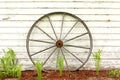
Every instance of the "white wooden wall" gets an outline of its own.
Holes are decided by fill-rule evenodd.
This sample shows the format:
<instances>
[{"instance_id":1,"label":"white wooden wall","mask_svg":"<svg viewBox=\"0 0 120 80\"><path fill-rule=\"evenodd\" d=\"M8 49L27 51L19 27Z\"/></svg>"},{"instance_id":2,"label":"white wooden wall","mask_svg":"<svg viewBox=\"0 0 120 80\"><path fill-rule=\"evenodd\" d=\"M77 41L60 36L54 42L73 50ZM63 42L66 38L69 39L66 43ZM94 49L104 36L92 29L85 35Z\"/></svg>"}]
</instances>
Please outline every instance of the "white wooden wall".
<instances>
[{"instance_id":1,"label":"white wooden wall","mask_svg":"<svg viewBox=\"0 0 120 80\"><path fill-rule=\"evenodd\" d=\"M48 12L63 11L68 12L76 15L85 21L91 32L93 37L93 44L94 42L93 52L95 52L99 49L103 50L102 56L102 61L101 63L102 69L113 68L120 68L120 0L0 0L0 56L3 56L2 49L12 48L16 53L20 64L23 64L23 69L31 69L33 65L29 59L26 49L26 39L27 33L34 22L39 18L45 14L50 13ZM95 69L94 64L92 56L91 57L83 69Z\"/></svg>"}]
</instances>

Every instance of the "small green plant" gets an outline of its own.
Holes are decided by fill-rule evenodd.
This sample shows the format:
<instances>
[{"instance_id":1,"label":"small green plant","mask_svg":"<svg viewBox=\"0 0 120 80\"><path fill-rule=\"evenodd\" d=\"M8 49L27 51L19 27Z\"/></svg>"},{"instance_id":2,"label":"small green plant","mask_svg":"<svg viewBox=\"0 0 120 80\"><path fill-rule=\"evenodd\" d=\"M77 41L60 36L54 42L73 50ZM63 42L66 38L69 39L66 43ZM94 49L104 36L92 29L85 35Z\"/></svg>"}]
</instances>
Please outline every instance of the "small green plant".
<instances>
[{"instance_id":1,"label":"small green plant","mask_svg":"<svg viewBox=\"0 0 120 80\"><path fill-rule=\"evenodd\" d=\"M120 75L120 70L112 70L108 72L108 75L112 77L119 77Z\"/></svg>"},{"instance_id":2,"label":"small green plant","mask_svg":"<svg viewBox=\"0 0 120 80\"><path fill-rule=\"evenodd\" d=\"M4 77L12 77L19 78L19 80L20 80L21 76L22 65L21 67L21 65L17 65L17 64L16 56L13 50L9 48L7 52L4 50L3 51L5 54L5 56L0 59L1 67L2 75L3 73Z\"/></svg>"},{"instance_id":3,"label":"small green plant","mask_svg":"<svg viewBox=\"0 0 120 80\"><path fill-rule=\"evenodd\" d=\"M3 77L1 70L0 72L0 80L2 80L2 76Z\"/></svg>"},{"instance_id":4,"label":"small green plant","mask_svg":"<svg viewBox=\"0 0 120 80\"><path fill-rule=\"evenodd\" d=\"M60 74L60 77L62 77L62 73L64 65L64 61L63 57L59 56L57 58L57 63Z\"/></svg>"},{"instance_id":5,"label":"small green plant","mask_svg":"<svg viewBox=\"0 0 120 80\"><path fill-rule=\"evenodd\" d=\"M99 49L98 52L93 53L93 55L95 63L96 71L96 75L99 76L100 66L101 60L101 56L102 50Z\"/></svg>"},{"instance_id":6,"label":"small green plant","mask_svg":"<svg viewBox=\"0 0 120 80\"><path fill-rule=\"evenodd\" d=\"M42 66L43 64L37 61L36 60L35 65L37 72L38 76L38 80L42 80Z\"/></svg>"},{"instance_id":7,"label":"small green plant","mask_svg":"<svg viewBox=\"0 0 120 80\"><path fill-rule=\"evenodd\" d=\"M18 65L14 67L12 73L14 74L11 74L15 76L13 77L16 77L20 80L21 78L22 65Z\"/></svg>"}]
</instances>

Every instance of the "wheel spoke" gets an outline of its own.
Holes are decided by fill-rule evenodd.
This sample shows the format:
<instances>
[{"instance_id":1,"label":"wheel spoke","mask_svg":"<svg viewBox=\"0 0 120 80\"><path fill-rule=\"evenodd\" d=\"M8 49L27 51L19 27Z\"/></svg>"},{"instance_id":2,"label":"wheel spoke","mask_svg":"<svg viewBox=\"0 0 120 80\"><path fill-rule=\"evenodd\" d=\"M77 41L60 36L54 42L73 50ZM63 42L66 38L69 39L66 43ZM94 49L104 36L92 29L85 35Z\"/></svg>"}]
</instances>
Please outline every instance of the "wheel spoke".
<instances>
[{"instance_id":1,"label":"wheel spoke","mask_svg":"<svg viewBox=\"0 0 120 80\"><path fill-rule=\"evenodd\" d=\"M65 36L63 39L64 40L72 30L78 22L79 21L75 22L75 23Z\"/></svg>"},{"instance_id":2,"label":"wheel spoke","mask_svg":"<svg viewBox=\"0 0 120 80\"><path fill-rule=\"evenodd\" d=\"M57 56L59 56L60 52L60 48L58 48L58 52Z\"/></svg>"},{"instance_id":3,"label":"wheel spoke","mask_svg":"<svg viewBox=\"0 0 120 80\"><path fill-rule=\"evenodd\" d=\"M45 41L41 40L29 39L30 41L39 42L47 43L51 44L55 44L56 43Z\"/></svg>"},{"instance_id":4,"label":"wheel spoke","mask_svg":"<svg viewBox=\"0 0 120 80\"><path fill-rule=\"evenodd\" d=\"M69 69L67 61L63 52L62 48L61 47L61 52L65 61L68 71L69 71Z\"/></svg>"},{"instance_id":5,"label":"wheel spoke","mask_svg":"<svg viewBox=\"0 0 120 80\"><path fill-rule=\"evenodd\" d=\"M84 33L80 35L77 36L65 41L63 42L67 42L75 39L85 35L89 33L87 32L85 33Z\"/></svg>"},{"instance_id":6,"label":"wheel spoke","mask_svg":"<svg viewBox=\"0 0 120 80\"><path fill-rule=\"evenodd\" d=\"M36 55L37 54L50 49L54 47L56 47L54 46L56 45L52 46L48 48L41 50L31 55L32 56Z\"/></svg>"},{"instance_id":7,"label":"wheel spoke","mask_svg":"<svg viewBox=\"0 0 120 80\"><path fill-rule=\"evenodd\" d=\"M91 48L81 46L69 45L64 45L64 46L69 47L73 47L80 48L89 49Z\"/></svg>"},{"instance_id":8,"label":"wheel spoke","mask_svg":"<svg viewBox=\"0 0 120 80\"><path fill-rule=\"evenodd\" d=\"M43 67L45 65L48 60L53 54L56 50L57 49L56 47L53 51L48 57L43 64Z\"/></svg>"},{"instance_id":9,"label":"wheel spoke","mask_svg":"<svg viewBox=\"0 0 120 80\"><path fill-rule=\"evenodd\" d=\"M61 29L60 35L60 39L61 39L63 27L64 18L65 14L63 14L62 17Z\"/></svg>"},{"instance_id":10,"label":"wheel spoke","mask_svg":"<svg viewBox=\"0 0 120 80\"><path fill-rule=\"evenodd\" d=\"M56 42L56 40L52 38L52 37L39 27L37 26L36 26L38 29L48 36L48 37Z\"/></svg>"},{"instance_id":11,"label":"wheel spoke","mask_svg":"<svg viewBox=\"0 0 120 80\"><path fill-rule=\"evenodd\" d=\"M58 39L55 31L50 18L48 15L47 17L49 21L53 31L55 35L56 39Z\"/></svg>"},{"instance_id":12,"label":"wheel spoke","mask_svg":"<svg viewBox=\"0 0 120 80\"><path fill-rule=\"evenodd\" d=\"M81 60L71 52L67 49L64 47L63 47L65 50L73 56L82 63L85 63Z\"/></svg>"}]
</instances>

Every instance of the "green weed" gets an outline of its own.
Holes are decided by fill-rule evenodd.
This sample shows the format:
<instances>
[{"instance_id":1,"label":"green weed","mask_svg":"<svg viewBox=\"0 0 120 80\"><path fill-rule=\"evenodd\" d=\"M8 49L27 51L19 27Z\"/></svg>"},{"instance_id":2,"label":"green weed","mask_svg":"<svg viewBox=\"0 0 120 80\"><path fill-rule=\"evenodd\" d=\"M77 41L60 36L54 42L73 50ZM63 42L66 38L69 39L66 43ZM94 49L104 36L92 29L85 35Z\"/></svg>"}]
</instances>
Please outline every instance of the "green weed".
<instances>
[{"instance_id":1,"label":"green weed","mask_svg":"<svg viewBox=\"0 0 120 80\"><path fill-rule=\"evenodd\" d=\"M64 65L64 61L63 57L59 56L57 58L57 63L60 74L60 77L62 77L62 73Z\"/></svg>"},{"instance_id":2,"label":"green weed","mask_svg":"<svg viewBox=\"0 0 120 80\"><path fill-rule=\"evenodd\" d=\"M109 71L108 75L112 77L119 77L120 75L120 70L112 70L110 71Z\"/></svg>"},{"instance_id":3,"label":"green weed","mask_svg":"<svg viewBox=\"0 0 120 80\"><path fill-rule=\"evenodd\" d=\"M100 66L101 60L101 56L102 50L99 49L98 52L93 53L93 55L95 63L96 71L96 75L99 76Z\"/></svg>"},{"instance_id":4,"label":"green weed","mask_svg":"<svg viewBox=\"0 0 120 80\"><path fill-rule=\"evenodd\" d=\"M0 72L0 80L2 80L2 76L3 77L1 70Z\"/></svg>"},{"instance_id":5,"label":"green weed","mask_svg":"<svg viewBox=\"0 0 120 80\"><path fill-rule=\"evenodd\" d=\"M38 80L42 80L42 66L43 64L39 62L35 62L35 66L37 71L38 76Z\"/></svg>"},{"instance_id":6,"label":"green weed","mask_svg":"<svg viewBox=\"0 0 120 80\"><path fill-rule=\"evenodd\" d=\"M15 53L12 49L8 48L8 51L3 50L3 51L5 54L0 60L1 65L1 69L2 73L5 77L15 77L20 79L18 80L20 80L21 76L22 65L21 67L21 65L17 65L17 62Z\"/></svg>"}]
</instances>

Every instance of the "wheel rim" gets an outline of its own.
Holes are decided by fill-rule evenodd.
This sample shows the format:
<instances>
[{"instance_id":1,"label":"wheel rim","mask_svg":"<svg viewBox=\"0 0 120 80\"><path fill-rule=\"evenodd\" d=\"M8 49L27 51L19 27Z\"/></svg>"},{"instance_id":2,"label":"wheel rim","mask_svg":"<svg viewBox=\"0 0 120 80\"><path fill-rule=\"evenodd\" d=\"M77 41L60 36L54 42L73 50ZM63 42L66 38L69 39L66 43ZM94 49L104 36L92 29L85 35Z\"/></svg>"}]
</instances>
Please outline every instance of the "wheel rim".
<instances>
[{"instance_id":1,"label":"wheel rim","mask_svg":"<svg viewBox=\"0 0 120 80\"><path fill-rule=\"evenodd\" d=\"M42 58L41 54L45 54L46 56L43 61L41 60L38 61L44 62L43 63L43 67L44 69L44 64L45 66L50 59L52 55L56 60L56 58L54 57L61 55L63 56L64 60L65 68L68 70L73 70L71 71L78 70L83 67L88 60L91 54L93 46L92 41L92 37L90 32L86 24L78 17L72 14L64 12L52 12L54 13L50 13L43 16L34 23L30 29L27 36L26 42L26 46L28 54L30 58L34 65L34 60L38 59L39 57L35 55L40 55L40 59L41 58ZM73 64L76 62L80 62L77 65ZM37 35L38 36L39 34L39 38L33 37ZM83 55L84 57L84 59L80 59L82 58ZM71 62L72 59L74 63L72 63ZM42 49L38 50L39 48L43 48ZM75 66L74 67L70 68L71 66ZM46 54L49 53L51 54ZM86 54L81 54L84 53ZM78 45L79 44L81 45ZM37 50L39 51L36 51ZM46 52L47 51L49 52Z\"/></svg>"}]
</instances>

